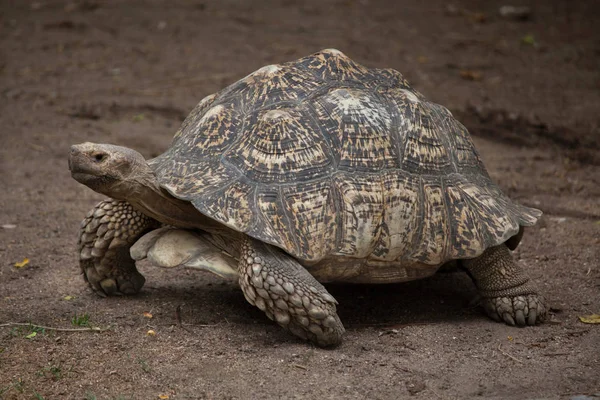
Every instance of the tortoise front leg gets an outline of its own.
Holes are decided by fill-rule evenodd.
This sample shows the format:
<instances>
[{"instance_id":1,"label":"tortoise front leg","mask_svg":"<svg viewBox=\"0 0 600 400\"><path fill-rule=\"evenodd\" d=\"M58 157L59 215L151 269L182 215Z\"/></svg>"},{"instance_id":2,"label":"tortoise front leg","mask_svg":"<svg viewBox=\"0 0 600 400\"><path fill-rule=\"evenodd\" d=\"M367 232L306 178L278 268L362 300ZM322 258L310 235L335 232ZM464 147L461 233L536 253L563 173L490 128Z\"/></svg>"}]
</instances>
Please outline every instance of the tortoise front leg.
<instances>
[{"instance_id":1,"label":"tortoise front leg","mask_svg":"<svg viewBox=\"0 0 600 400\"><path fill-rule=\"evenodd\" d=\"M468 260L461 260L462 265L468 270L480 292L486 313L493 319L497 321L503 321L510 325L534 325L544 320L546 315L546 309L543 298L538 292L521 266L513 259L507 246L503 244L488 249L479 257Z\"/></svg>"},{"instance_id":2,"label":"tortoise front leg","mask_svg":"<svg viewBox=\"0 0 600 400\"><path fill-rule=\"evenodd\" d=\"M81 224L80 235L78 243L80 266L85 279L96 293L102 296L118 294L133 294L138 292L145 283L145 279L137 270L134 262L129 253L129 249L141 235L159 226L158 222L137 211L126 201L110 200L105 200L96 205L88 214Z\"/></svg>"},{"instance_id":3,"label":"tortoise front leg","mask_svg":"<svg viewBox=\"0 0 600 400\"><path fill-rule=\"evenodd\" d=\"M264 311L271 320L275 320L279 325L304 339L308 339L320 346L328 346L340 344L345 330L336 312L336 306L337 302L317 280L302 266L293 258L277 248L250 238L246 236L242 245L238 270L240 276L239 281L241 287L247 300L253 305Z\"/></svg>"}]
</instances>

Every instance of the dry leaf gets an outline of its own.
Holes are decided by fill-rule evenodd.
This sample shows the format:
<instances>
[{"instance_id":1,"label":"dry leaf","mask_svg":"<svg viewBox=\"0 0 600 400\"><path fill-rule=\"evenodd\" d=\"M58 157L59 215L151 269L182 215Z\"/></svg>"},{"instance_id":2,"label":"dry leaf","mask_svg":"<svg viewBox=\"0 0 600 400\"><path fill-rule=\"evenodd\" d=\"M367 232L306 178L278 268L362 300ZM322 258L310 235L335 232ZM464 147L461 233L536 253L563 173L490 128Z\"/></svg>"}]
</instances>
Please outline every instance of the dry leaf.
<instances>
[{"instance_id":1,"label":"dry leaf","mask_svg":"<svg viewBox=\"0 0 600 400\"><path fill-rule=\"evenodd\" d=\"M169 399L169 395L163 394L162 394L158 396L160 400L161 399L163 400L165 399Z\"/></svg>"},{"instance_id":2,"label":"dry leaf","mask_svg":"<svg viewBox=\"0 0 600 400\"><path fill-rule=\"evenodd\" d=\"M600 324L600 315L598 314L593 314L591 315L580 316L577 318L579 318L581 322L589 324Z\"/></svg>"},{"instance_id":3,"label":"dry leaf","mask_svg":"<svg viewBox=\"0 0 600 400\"><path fill-rule=\"evenodd\" d=\"M463 79L475 81L480 81L482 78L482 73L479 71L463 69L464 70L460 70L460 75Z\"/></svg>"},{"instance_id":4,"label":"dry leaf","mask_svg":"<svg viewBox=\"0 0 600 400\"><path fill-rule=\"evenodd\" d=\"M69 295L68 295L63 298L63 299L67 301L74 299L76 297Z\"/></svg>"},{"instance_id":5,"label":"dry leaf","mask_svg":"<svg viewBox=\"0 0 600 400\"><path fill-rule=\"evenodd\" d=\"M17 268L22 268L29 264L29 260L28 258L24 258L22 262L18 262L13 265Z\"/></svg>"},{"instance_id":6,"label":"dry leaf","mask_svg":"<svg viewBox=\"0 0 600 400\"><path fill-rule=\"evenodd\" d=\"M144 312L143 315L144 317L149 318L149 319L153 317L153 315L152 314L148 312Z\"/></svg>"}]
</instances>

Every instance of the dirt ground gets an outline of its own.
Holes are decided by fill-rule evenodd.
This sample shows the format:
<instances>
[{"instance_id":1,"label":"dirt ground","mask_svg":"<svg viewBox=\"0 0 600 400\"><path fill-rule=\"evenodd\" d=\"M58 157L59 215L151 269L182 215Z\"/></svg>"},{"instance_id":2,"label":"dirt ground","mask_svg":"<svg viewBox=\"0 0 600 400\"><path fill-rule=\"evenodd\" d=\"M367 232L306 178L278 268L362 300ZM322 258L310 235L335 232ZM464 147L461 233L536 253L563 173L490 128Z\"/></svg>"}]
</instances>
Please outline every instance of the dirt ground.
<instances>
[{"instance_id":1,"label":"dirt ground","mask_svg":"<svg viewBox=\"0 0 600 400\"><path fill-rule=\"evenodd\" d=\"M290 0L238 1L38 1L4 0L0 2L0 386L1 399L244 399L248 398L375 399L409 398L422 399L550 399L600 396L600 325L584 324L577 317L600 312L600 55L599 2L590 1L394 1L355 0L294 2ZM329 286L347 331L343 345L329 351L316 348L289 335L247 303L238 287L197 271L160 269L144 264L138 266L148 281L140 295L100 299L87 288L79 272L76 250L77 231L84 214L103 197L72 180L66 165L69 145L85 141L105 142L134 147L148 157L162 153L183 118L200 99L266 64L288 61L330 46L369 66L397 68L423 95L450 108L470 129L491 175L514 200L544 210L542 221L528 231L516 254L547 297L551 318L542 326L519 329L492 322L469 303L475 293L471 281L462 273L439 274L428 280L388 286ZM500 17L498 9L507 4L530 6L527 20ZM65 329L97 328L101 331L66 331L30 326L26 323Z\"/></svg>"}]
</instances>

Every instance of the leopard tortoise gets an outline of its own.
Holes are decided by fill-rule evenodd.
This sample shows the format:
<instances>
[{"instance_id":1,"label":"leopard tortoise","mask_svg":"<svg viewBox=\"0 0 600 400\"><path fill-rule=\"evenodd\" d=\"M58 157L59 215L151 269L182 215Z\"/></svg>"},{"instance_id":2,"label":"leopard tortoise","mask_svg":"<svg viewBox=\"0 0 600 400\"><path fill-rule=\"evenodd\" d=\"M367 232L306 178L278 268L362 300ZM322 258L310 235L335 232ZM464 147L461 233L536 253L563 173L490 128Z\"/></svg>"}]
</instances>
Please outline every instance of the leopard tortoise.
<instances>
[{"instance_id":1,"label":"leopard tortoise","mask_svg":"<svg viewBox=\"0 0 600 400\"><path fill-rule=\"evenodd\" d=\"M525 226L535 225L542 212L514 203L491 181L466 129L444 107L426 100L396 70L366 68L333 48L291 62L266 66L200 102L182 124L167 151L149 161L132 149L106 144L85 143L71 146L69 164L73 179L111 198L96 205L82 222L79 243L80 264L87 283L100 295L137 293L146 281L135 267L135 261L146 257L156 264L169 267L183 264L237 279L247 300L294 334L322 346L340 344L344 328L336 312L336 301L319 282L385 283L408 281L432 275L441 265L454 260L473 277L487 314L493 319L520 326L541 323L546 313L543 298L510 253L519 243Z\"/></svg>"}]
</instances>

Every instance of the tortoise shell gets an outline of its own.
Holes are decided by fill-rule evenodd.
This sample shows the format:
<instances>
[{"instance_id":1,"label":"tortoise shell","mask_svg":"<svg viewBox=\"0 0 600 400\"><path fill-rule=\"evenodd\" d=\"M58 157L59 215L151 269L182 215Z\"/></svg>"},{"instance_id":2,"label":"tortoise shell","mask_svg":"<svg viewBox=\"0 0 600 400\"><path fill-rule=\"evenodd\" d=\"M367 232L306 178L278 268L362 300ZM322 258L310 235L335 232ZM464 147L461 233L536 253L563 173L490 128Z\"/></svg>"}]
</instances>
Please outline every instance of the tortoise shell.
<instances>
[{"instance_id":1,"label":"tortoise shell","mask_svg":"<svg viewBox=\"0 0 600 400\"><path fill-rule=\"evenodd\" d=\"M449 260L476 257L489 247L503 243L519 233L520 227L534 224L542 212L511 202L490 179L466 128L444 107L428 101L410 86L400 73L391 69L371 69L358 64L337 50L328 49L292 62L264 67L200 102L186 119L166 152L150 162L162 187L177 198L189 201L203 214L233 229L280 248L305 263L315 264L325 259L347 260L351 258L384 265L416 265L438 266Z\"/></svg>"}]
</instances>

